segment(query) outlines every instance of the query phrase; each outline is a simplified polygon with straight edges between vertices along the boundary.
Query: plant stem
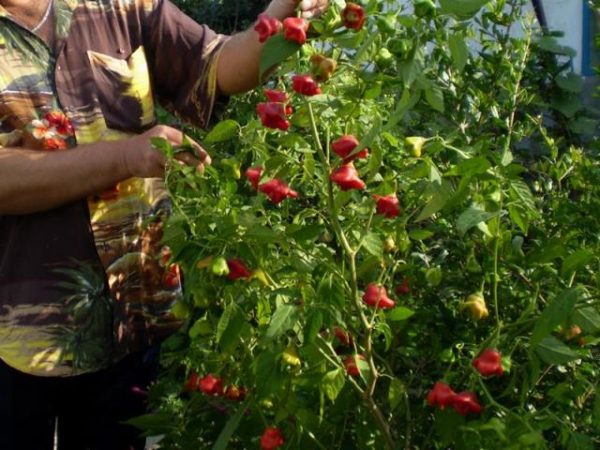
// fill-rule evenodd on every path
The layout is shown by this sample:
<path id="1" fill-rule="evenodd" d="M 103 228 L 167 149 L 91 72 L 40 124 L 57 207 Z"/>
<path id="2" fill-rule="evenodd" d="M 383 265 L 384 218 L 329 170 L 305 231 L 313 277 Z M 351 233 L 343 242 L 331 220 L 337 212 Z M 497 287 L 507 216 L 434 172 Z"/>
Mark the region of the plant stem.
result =
<path id="1" fill-rule="evenodd" d="M 341 225 L 335 204 L 333 186 L 331 181 L 328 177 L 327 184 L 327 205 L 333 229 L 341 245 L 349 266 L 352 303 L 359 317 L 365 331 L 365 337 L 364 341 L 365 351 L 364 356 L 369 366 L 370 372 L 370 378 L 366 389 L 361 391 L 363 398 L 386 442 L 386 447 L 390 450 L 395 450 L 395 445 L 389 425 L 375 401 L 373 396 L 378 378 L 378 372 L 375 365 L 372 338 L 373 328 L 363 311 L 359 295 L 356 262 L 356 256 L 357 250 L 353 249 Z M 331 172 L 331 166 L 322 146 L 318 131 L 314 113 L 311 103 L 307 103 L 312 133 L 317 147 L 317 151 L 328 174 Z"/>

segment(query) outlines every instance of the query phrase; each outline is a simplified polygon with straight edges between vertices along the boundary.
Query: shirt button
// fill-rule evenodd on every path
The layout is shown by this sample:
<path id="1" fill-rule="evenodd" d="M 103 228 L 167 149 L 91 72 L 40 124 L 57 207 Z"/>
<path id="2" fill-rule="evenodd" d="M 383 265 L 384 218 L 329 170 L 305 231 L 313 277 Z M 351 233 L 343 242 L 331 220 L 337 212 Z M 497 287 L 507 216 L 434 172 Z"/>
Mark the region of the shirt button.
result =
<path id="1" fill-rule="evenodd" d="M 125 52 L 126 51 L 122 48 L 119 48 L 117 51 L 118 54 L 124 54 Z"/>
<path id="2" fill-rule="evenodd" d="M 59 71 L 63 70 L 62 69 L 62 68 L 59 64 L 57 67 L 58 72 Z"/>

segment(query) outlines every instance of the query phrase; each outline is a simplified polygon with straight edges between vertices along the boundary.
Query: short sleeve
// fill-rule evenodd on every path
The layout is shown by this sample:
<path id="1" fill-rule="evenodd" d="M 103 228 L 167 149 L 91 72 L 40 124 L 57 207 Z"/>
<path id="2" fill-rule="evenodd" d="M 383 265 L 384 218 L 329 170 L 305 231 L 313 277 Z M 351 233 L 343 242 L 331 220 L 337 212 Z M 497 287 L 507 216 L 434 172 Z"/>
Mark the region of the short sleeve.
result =
<path id="1" fill-rule="evenodd" d="M 227 40 L 228 36 L 217 34 L 207 26 L 198 24 L 167 0 L 156 0 L 151 10 L 146 13 L 143 22 L 144 44 L 148 58 L 148 62 L 156 97 L 159 103 L 180 118 L 204 129 L 208 123 L 218 95 L 217 88 L 217 65 L 222 45 Z"/>

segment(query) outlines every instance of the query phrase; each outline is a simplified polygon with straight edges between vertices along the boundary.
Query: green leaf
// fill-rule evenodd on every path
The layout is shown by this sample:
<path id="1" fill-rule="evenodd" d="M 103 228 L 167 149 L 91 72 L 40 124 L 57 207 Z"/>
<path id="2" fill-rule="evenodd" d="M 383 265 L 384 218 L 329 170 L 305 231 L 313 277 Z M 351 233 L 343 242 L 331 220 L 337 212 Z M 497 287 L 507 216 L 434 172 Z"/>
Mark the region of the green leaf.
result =
<path id="1" fill-rule="evenodd" d="M 529 221 L 526 214 L 522 213 L 520 208 L 516 206 L 510 205 L 508 209 L 510 219 L 514 222 L 525 235 L 528 233 Z"/>
<path id="2" fill-rule="evenodd" d="M 240 126 L 237 121 L 230 119 L 226 120 L 222 121 L 215 125 L 206 136 L 203 141 L 210 144 L 229 140 L 239 135 L 240 131 Z"/>
<path id="3" fill-rule="evenodd" d="M 527 260 L 529 264 L 535 263 L 544 264 L 551 262 L 555 259 L 561 257 L 565 254 L 565 250 L 564 246 L 560 240 L 555 238 L 552 238 L 545 242 L 541 243 L 541 245 L 527 254 Z"/>
<path id="4" fill-rule="evenodd" d="M 457 221 L 457 227 L 461 234 L 463 234 L 471 228 L 483 222 L 487 222 L 491 219 L 500 215 L 502 211 L 488 212 L 474 207 L 470 207 L 460 215 Z"/>
<path id="5" fill-rule="evenodd" d="M 444 99 L 442 90 L 436 85 L 432 85 L 425 89 L 425 98 L 428 104 L 434 109 L 439 112 L 443 113 L 445 109 L 444 104 Z"/>
<path id="6" fill-rule="evenodd" d="M 594 428 L 595 427 L 599 432 L 600 430 L 600 392 L 596 391 L 593 409 L 592 415 Z"/>
<path id="7" fill-rule="evenodd" d="M 566 345 L 553 336 L 549 336 L 540 342 L 535 348 L 537 354 L 543 361 L 549 364 L 563 364 L 580 358 L 580 356 Z"/>
<path id="8" fill-rule="evenodd" d="M 600 314 L 594 307 L 590 306 L 588 307 L 580 308 L 576 309 L 571 318 L 571 321 L 575 324 L 581 327 L 582 331 L 586 334 L 597 334 L 600 330 Z"/>
<path id="9" fill-rule="evenodd" d="M 210 322 L 207 318 L 199 318 L 189 330 L 188 334 L 191 339 L 194 339 L 199 336 L 206 336 L 212 334 L 213 330 L 212 326 Z"/>
<path id="10" fill-rule="evenodd" d="M 387 315 L 388 320 L 393 321 L 401 321 L 406 320 L 414 315 L 416 313 L 407 307 L 399 306 L 391 310 Z"/>
<path id="11" fill-rule="evenodd" d="M 468 60 L 469 54 L 469 50 L 463 34 L 456 33 L 449 36 L 448 41 L 453 61 L 453 67 L 459 72 L 463 70 Z"/>
<path id="12" fill-rule="evenodd" d="M 230 418 L 225 426 L 221 431 L 215 443 L 212 448 L 214 450 L 225 450 L 228 448 L 228 444 L 235 431 L 238 427 L 246 411 L 246 403 L 245 405 L 240 406 L 234 415 L 230 417 Z"/>
<path id="13" fill-rule="evenodd" d="M 239 339 L 240 335 L 247 324 L 243 311 L 234 303 L 230 303 L 224 311 L 217 326 L 216 340 L 223 352 L 227 353 L 233 350 Z"/>
<path id="14" fill-rule="evenodd" d="M 343 369 L 339 368 L 326 373 L 324 376 L 321 383 L 321 388 L 329 399 L 334 402 L 343 388 L 345 381 L 345 377 Z"/>
<path id="15" fill-rule="evenodd" d="M 567 450 L 594 450 L 595 446 L 593 441 L 591 437 L 580 433 L 572 433 L 569 438 L 567 445 Z"/>
<path id="16" fill-rule="evenodd" d="M 440 0 L 441 10 L 443 14 L 451 14 L 460 19 L 468 19 L 476 14 L 489 0 Z"/>
<path id="17" fill-rule="evenodd" d="M 411 231 L 410 230 L 409 237 L 410 239 L 417 240 L 421 241 L 429 238 L 433 236 L 435 234 L 431 231 L 426 229 L 416 229 Z"/>
<path id="18" fill-rule="evenodd" d="M 482 156 L 478 156 L 473 158 L 467 159 L 461 161 L 445 174 L 447 176 L 465 176 L 470 177 L 472 176 L 486 173 L 490 168 L 491 166 L 489 162 L 486 158 Z"/>
<path id="19" fill-rule="evenodd" d="M 276 66 L 301 49 L 301 45 L 295 42 L 286 40 L 282 32 L 273 36 L 267 40 L 262 49 L 259 69 L 260 79 L 263 80 L 265 75 L 268 71 Z"/>
<path id="20" fill-rule="evenodd" d="M 574 93 L 580 93 L 583 88 L 583 81 L 581 76 L 573 72 L 570 72 L 566 75 L 558 76 L 555 80 L 557 85 L 562 89 L 569 92 Z"/>
<path id="21" fill-rule="evenodd" d="M 361 247 L 365 248 L 365 250 L 374 256 L 381 258 L 383 257 L 383 242 L 381 238 L 377 234 L 373 232 L 368 232 L 363 238 L 361 242 Z"/>
<path id="22" fill-rule="evenodd" d="M 423 208 L 415 220 L 416 223 L 427 219 L 444 208 L 448 201 L 451 197 L 453 192 L 449 182 L 443 181 L 441 185 L 433 183 L 431 189 L 433 192 L 431 199 Z"/>
<path id="23" fill-rule="evenodd" d="M 537 40 L 537 45 L 543 50 L 551 53 L 568 56 L 569 57 L 576 57 L 576 51 L 569 47 L 560 45 L 554 37 L 550 36 L 543 36 Z"/>
<path id="24" fill-rule="evenodd" d="M 314 309 L 309 312 L 306 324 L 303 330 L 304 335 L 304 341 L 307 343 L 312 343 L 320 331 L 323 324 L 323 315 L 321 311 L 315 310 Z"/>
<path id="25" fill-rule="evenodd" d="M 317 298 L 324 304 L 333 306 L 339 308 L 344 308 L 346 304 L 344 289 L 334 276 L 332 273 L 322 278 L 317 289 Z"/>
<path id="26" fill-rule="evenodd" d="M 145 431 L 144 435 L 151 436 L 169 433 L 173 430 L 174 427 L 172 417 L 169 413 L 150 413 L 134 417 L 124 422 L 125 423 Z"/>
<path id="27" fill-rule="evenodd" d="M 392 378 L 389 389 L 388 394 L 388 399 L 390 403 L 390 409 L 393 410 L 397 408 L 402 400 L 406 391 L 404 384 L 399 380 L 395 378 Z"/>
<path id="28" fill-rule="evenodd" d="M 549 335 L 555 328 L 566 320 L 570 315 L 577 301 L 582 295 L 582 289 L 578 287 L 565 290 L 555 297 L 545 309 L 536 321 L 531 338 L 531 344 L 536 345 Z"/>
<path id="29" fill-rule="evenodd" d="M 509 191 L 511 200 L 512 200 L 531 213 L 537 216 L 538 212 L 535 204 L 535 200 L 527 184 L 521 180 L 515 179 L 510 180 L 510 187 Z"/>
<path id="30" fill-rule="evenodd" d="M 561 274 L 563 277 L 567 277 L 571 276 L 574 272 L 582 268 L 588 264 L 594 257 L 593 253 L 585 249 L 581 249 L 574 252 L 570 255 L 564 259 L 561 269 Z"/>
<path id="31" fill-rule="evenodd" d="M 268 329 L 266 333 L 266 338 L 273 339 L 278 337 L 292 328 L 296 323 L 299 317 L 299 312 L 297 306 L 286 304 L 282 304 L 277 309 L 273 315 Z"/>

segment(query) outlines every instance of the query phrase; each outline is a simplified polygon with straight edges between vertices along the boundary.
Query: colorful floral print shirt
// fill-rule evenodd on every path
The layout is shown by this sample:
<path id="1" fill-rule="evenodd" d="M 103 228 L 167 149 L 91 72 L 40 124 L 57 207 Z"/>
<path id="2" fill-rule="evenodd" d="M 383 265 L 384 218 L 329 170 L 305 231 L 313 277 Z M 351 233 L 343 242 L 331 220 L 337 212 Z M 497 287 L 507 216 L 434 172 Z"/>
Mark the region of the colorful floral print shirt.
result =
<path id="1" fill-rule="evenodd" d="M 0 359 L 22 371 L 38 375 L 67 376 L 102 368 L 130 353 L 162 340 L 181 325 L 169 310 L 181 293 L 178 267 L 169 263 L 169 251 L 161 243 L 164 216 L 170 209 L 162 179 L 129 179 L 106 191 L 57 208 L 33 214 L 0 216 Z M 7 147 L 43 151 L 78 151 L 72 147 L 95 142 L 121 140 L 155 125 L 155 101 L 187 121 L 203 128 L 209 119 L 216 95 L 216 63 L 224 37 L 192 21 L 166 0 L 53 0 L 55 44 L 51 50 L 42 39 L 19 25 L 0 5 L 0 152 Z"/>

